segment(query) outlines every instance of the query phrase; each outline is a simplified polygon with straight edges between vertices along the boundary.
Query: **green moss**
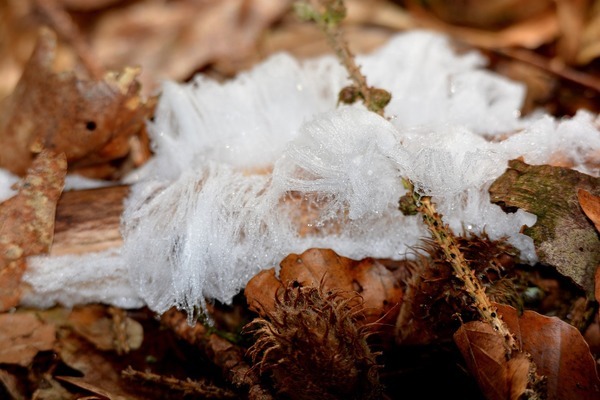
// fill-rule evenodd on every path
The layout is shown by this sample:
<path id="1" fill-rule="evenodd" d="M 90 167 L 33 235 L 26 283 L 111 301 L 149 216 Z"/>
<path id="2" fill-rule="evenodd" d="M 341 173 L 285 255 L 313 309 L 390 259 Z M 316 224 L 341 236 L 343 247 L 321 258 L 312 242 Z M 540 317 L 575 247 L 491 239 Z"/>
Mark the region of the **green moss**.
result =
<path id="1" fill-rule="evenodd" d="M 554 266 L 562 274 L 569 277 L 586 290 L 589 294 L 593 294 L 594 275 L 596 267 L 600 264 L 600 239 L 594 226 L 582 211 L 577 198 L 577 189 L 582 188 L 596 195 L 600 195 L 600 179 L 566 168 L 545 165 L 535 166 L 529 165 L 519 160 L 510 160 L 508 170 L 494 182 L 490 188 L 491 201 L 502 207 L 505 211 L 511 212 L 522 209 L 536 215 L 538 219 L 534 226 L 524 229 L 523 233 L 531 237 L 534 241 L 537 254 L 541 262 Z"/>

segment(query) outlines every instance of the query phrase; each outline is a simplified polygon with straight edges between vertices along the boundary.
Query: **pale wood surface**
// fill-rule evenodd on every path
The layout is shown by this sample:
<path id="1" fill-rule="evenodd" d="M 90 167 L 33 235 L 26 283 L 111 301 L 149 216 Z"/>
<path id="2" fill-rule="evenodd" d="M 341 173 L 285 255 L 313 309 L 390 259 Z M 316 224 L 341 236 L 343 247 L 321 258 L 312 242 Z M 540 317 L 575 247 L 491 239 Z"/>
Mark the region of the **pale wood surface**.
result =
<path id="1" fill-rule="evenodd" d="M 57 205 L 54 241 L 49 255 L 77 254 L 100 251 L 119 246 L 123 243 L 119 228 L 121 216 L 124 207 L 123 203 L 129 192 L 129 186 L 114 186 L 103 188 L 86 190 L 68 191 L 63 193 Z"/>

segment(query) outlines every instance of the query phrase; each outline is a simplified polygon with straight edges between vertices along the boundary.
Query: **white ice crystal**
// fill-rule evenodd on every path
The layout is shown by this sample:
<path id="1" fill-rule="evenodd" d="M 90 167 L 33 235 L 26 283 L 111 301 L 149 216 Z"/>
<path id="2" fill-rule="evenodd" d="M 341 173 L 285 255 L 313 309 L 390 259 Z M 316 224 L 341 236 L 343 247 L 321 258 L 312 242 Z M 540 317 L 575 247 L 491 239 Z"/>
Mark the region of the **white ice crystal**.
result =
<path id="1" fill-rule="evenodd" d="M 486 60 L 476 52 L 457 54 L 448 39 L 438 34 L 421 31 L 398 35 L 376 53 L 358 58 L 370 84 L 390 90 L 394 98 L 386 110 L 389 120 L 365 110 L 362 105 L 337 107 L 337 92 L 348 83 L 346 71 L 331 56 L 300 63 L 288 55 L 280 54 L 223 85 L 200 75 L 188 84 L 165 83 L 153 124 L 149 125 L 155 157 L 127 179 L 134 183 L 122 220 L 124 243 L 122 254 L 133 290 L 157 313 L 176 306 L 191 312 L 204 309 L 206 298 L 228 303 L 259 270 L 274 267 L 286 254 L 324 246 L 350 258 L 376 257 L 403 258 L 428 232 L 416 217 L 403 216 L 398 209 L 398 199 L 405 193 L 400 178 L 410 177 L 422 193 L 430 195 L 454 231 L 486 232 L 494 239 L 507 236 L 528 263 L 537 261 L 531 239 L 519 233 L 523 225 L 534 225 L 536 217 L 522 211 L 508 215 L 489 201 L 488 187 L 506 168 L 508 160 L 523 156 L 528 163 L 545 164 L 561 153 L 583 172 L 599 174 L 589 170 L 586 161 L 600 149 L 600 136 L 591 115 L 583 113 L 563 122 L 544 115 L 526 119 L 518 117 L 525 90 L 522 86 L 483 69 Z"/>
<path id="2" fill-rule="evenodd" d="M 94 302 L 110 304 L 125 308 L 132 308 L 144 306 L 144 302 L 132 289 L 128 279 L 127 268 L 118 248 L 99 252 L 79 255 L 45 256 L 39 256 L 29 257 L 27 261 L 27 269 L 23 279 L 33 290 L 23 292 L 21 303 L 26 306 L 49 307 L 59 303 L 67 307 Z"/>

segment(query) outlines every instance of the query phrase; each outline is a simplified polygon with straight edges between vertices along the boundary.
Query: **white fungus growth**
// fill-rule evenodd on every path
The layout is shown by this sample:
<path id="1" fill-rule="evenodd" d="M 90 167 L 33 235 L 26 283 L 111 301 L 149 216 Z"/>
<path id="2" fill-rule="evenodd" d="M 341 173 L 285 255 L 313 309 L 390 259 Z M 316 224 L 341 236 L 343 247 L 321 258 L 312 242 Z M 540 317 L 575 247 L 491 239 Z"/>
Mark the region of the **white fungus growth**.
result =
<path id="1" fill-rule="evenodd" d="M 582 112 L 572 119 L 558 122 L 550 116 L 518 118 L 525 91 L 522 86 L 483 69 L 486 60 L 476 52 L 456 54 L 447 38 L 426 31 L 400 34 L 378 51 L 358 59 L 370 84 L 390 90 L 394 98 L 386 109 L 389 120 L 365 110 L 362 105 L 336 107 L 338 91 L 348 83 L 346 72 L 332 56 L 301 63 L 286 55 L 277 55 L 224 85 L 200 76 L 189 84 L 165 83 L 153 124 L 149 125 L 155 155 L 149 163 L 128 178 L 133 185 L 122 220 L 124 266 L 128 266 L 132 298 L 139 296 L 154 310 L 162 313 L 174 305 L 191 313 L 204 310 L 206 298 L 228 303 L 258 271 L 276 266 L 286 254 L 324 246 L 351 258 L 377 257 L 404 258 L 427 232 L 418 218 L 400 214 L 397 201 L 405 193 L 400 178 L 410 177 L 422 193 L 430 195 L 454 231 L 487 232 L 493 240 L 505 236 L 521 250 L 522 260 L 533 263 L 537 260 L 531 239 L 519 233 L 523 225 L 534 225 L 536 217 L 523 211 L 508 215 L 489 201 L 488 187 L 506 168 L 508 160 L 522 156 L 528 163 L 545 164 L 560 154 L 584 172 L 598 174 L 585 168 L 587 159 L 600 149 L 600 136 L 591 115 Z M 44 283 L 37 281 L 33 289 L 42 292 Z"/>

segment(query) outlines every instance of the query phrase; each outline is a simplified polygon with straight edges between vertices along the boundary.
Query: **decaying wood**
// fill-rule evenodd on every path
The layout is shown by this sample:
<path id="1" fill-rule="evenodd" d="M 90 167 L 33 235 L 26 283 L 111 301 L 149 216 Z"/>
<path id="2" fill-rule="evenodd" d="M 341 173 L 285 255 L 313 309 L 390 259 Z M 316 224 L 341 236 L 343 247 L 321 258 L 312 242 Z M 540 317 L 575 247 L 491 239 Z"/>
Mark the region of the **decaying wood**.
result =
<path id="1" fill-rule="evenodd" d="M 129 187 L 122 185 L 95 189 L 64 192 L 57 205 L 54 237 L 54 241 L 49 255 L 78 254 L 99 251 L 122 245 L 122 239 L 119 228 L 121 215 L 124 208 L 124 202 L 129 192 Z"/>

